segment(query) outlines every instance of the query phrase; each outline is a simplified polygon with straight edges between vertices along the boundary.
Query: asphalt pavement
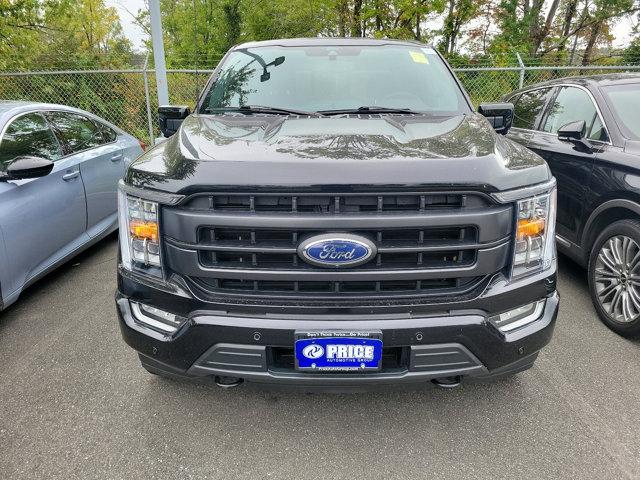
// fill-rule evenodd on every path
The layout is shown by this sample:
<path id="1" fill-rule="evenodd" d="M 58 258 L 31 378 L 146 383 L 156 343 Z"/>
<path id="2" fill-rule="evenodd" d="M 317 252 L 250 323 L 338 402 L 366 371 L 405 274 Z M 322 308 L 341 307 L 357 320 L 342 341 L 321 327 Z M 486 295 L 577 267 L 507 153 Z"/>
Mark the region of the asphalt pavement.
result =
<path id="1" fill-rule="evenodd" d="M 411 391 L 389 391 L 339 395 L 264 391 L 245 387 L 224 391 L 214 386 L 162 379 L 144 372 L 135 354 L 121 341 L 114 307 L 116 239 L 111 236 L 28 289 L 12 307 L 0 314 L 0 479 L 131 479 L 144 478 L 173 479 L 191 478 L 228 479 L 480 479 L 640 479 L 640 342 L 623 339 L 606 329 L 597 319 L 589 299 L 584 271 L 563 257 L 560 261 L 561 308 L 554 337 L 533 369 L 509 379 L 492 383 L 464 383 L 455 390 L 442 390 L 430 385 Z"/>

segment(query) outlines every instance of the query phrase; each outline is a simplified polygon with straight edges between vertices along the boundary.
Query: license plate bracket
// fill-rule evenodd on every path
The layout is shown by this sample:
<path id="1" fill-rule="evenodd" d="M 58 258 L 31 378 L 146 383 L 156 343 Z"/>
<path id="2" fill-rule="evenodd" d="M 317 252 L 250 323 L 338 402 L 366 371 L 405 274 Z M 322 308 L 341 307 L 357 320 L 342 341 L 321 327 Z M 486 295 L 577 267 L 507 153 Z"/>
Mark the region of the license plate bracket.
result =
<path id="1" fill-rule="evenodd" d="M 314 331 L 296 331 L 294 349 L 295 367 L 297 371 L 329 372 L 374 372 L 380 370 L 382 359 L 382 331 L 320 330 Z"/>

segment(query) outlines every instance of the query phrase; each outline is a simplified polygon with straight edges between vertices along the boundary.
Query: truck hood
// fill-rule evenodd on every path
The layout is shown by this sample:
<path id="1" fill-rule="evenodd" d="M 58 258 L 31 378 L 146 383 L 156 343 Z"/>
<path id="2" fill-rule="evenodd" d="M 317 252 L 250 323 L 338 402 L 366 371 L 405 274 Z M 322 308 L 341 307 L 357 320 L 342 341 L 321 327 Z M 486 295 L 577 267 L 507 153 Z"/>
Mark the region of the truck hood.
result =
<path id="1" fill-rule="evenodd" d="M 353 115 L 337 117 L 295 117 L 264 115 L 193 115 L 187 118 L 174 136 L 150 150 L 133 162 L 126 175 L 126 182 L 131 185 L 175 193 L 187 194 L 233 186 L 249 190 L 253 187 L 292 188 L 333 187 L 344 190 L 346 186 L 412 186 L 444 188 L 467 188 L 490 192 L 505 190 L 547 181 L 551 176 L 545 162 L 533 152 L 501 135 L 497 135 L 486 120 L 477 113 L 450 117 L 377 115 Z"/>

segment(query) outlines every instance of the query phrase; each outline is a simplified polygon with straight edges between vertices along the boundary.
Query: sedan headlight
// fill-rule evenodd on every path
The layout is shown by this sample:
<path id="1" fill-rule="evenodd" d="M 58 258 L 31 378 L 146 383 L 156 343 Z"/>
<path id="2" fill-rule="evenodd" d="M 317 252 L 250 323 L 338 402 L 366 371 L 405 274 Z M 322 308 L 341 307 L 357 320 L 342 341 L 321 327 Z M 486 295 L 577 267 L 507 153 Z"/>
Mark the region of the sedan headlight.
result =
<path id="1" fill-rule="evenodd" d="M 161 270 L 162 264 L 161 260 L 158 215 L 159 210 L 158 203 L 129 195 L 120 189 L 118 193 L 119 201 L 119 224 L 122 265 L 129 270 L 137 269 L 156 276 L 161 276 Z"/>
<path id="2" fill-rule="evenodd" d="M 512 273 L 512 279 L 547 269 L 551 266 L 555 255 L 555 228 L 556 206 L 556 190 L 554 186 L 549 192 L 517 201 L 517 216 L 516 233 Z"/>

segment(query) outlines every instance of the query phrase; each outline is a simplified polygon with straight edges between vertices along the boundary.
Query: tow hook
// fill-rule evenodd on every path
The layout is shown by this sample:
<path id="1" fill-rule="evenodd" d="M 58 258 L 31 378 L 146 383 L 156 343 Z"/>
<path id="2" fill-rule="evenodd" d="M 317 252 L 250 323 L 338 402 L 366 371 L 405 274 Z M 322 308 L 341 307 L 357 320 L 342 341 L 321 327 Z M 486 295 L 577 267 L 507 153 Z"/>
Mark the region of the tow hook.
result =
<path id="1" fill-rule="evenodd" d="M 236 377 L 220 376 L 215 376 L 214 381 L 217 386 L 224 389 L 230 389 L 238 386 L 242 384 L 244 380 L 241 378 Z"/>
<path id="2" fill-rule="evenodd" d="M 436 378 L 431 380 L 433 384 L 441 388 L 447 389 L 451 389 L 455 388 L 459 386 L 462 380 L 462 376 L 458 375 L 457 376 L 445 377 Z"/>

